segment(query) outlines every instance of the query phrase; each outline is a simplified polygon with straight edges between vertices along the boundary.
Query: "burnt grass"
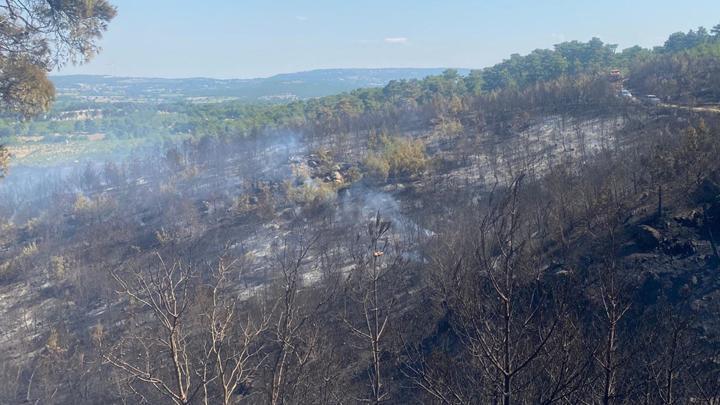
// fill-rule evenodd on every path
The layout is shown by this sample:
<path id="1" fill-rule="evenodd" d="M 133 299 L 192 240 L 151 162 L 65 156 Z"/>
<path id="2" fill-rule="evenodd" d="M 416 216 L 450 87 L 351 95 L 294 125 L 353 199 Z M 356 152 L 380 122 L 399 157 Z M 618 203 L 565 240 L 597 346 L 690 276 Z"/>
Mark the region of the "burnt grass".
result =
<path id="1" fill-rule="evenodd" d="M 119 177 L 111 177 L 103 164 L 92 165 L 59 184 L 41 184 L 46 199 L 35 206 L 3 205 L 4 228 L 1 237 L 0 308 L 0 350 L 4 376 L 13 375 L 14 385 L 0 391 L 0 402 L 12 402 L 29 392 L 53 402 L 119 401 L 114 387 L 93 386 L 82 396 L 75 390 L 90 370 L 98 376 L 115 376 L 113 369 L 99 360 L 90 333 L 100 323 L 112 341 L 132 332 L 131 307 L 119 294 L 111 273 L 153 267 L 158 256 L 202 269 L 211 269 L 220 257 L 241 258 L 249 263 L 232 286 L 238 296 L 271 288 L 278 277 L 275 254 L 312 234 L 318 240 L 309 257 L 327 267 L 344 268 L 354 263 L 353 252 L 369 221 L 378 214 L 393 224 L 392 238 L 408 270 L 398 300 L 394 342 L 384 354 L 390 378 L 388 388 L 398 403 L 427 400 L 409 376 L 399 342 L 407 343 L 429 358 L 440 351 L 449 365 L 469 356 L 457 328 L 458 316 L 439 296 L 431 274 L 439 240 L 457 238 L 478 212 L 505 193 L 515 177 L 525 174 L 520 209 L 537 216 L 538 233 L 531 238 L 542 246 L 533 262 L 549 285 L 572 285 L 567 311 L 591 331 L 601 304 L 598 276 L 612 261 L 627 286 L 627 336 L 652 336 L 643 343 L 660 345 L 658 334 L 646 330 L 667 328 L 663 318 L 669 310 L 675 318 L 692 320 L 693 353 L 715 356 L 720 352 L 720 260 L 715 244 L 720 235 L 720 178 L 716 161 L 699 168 L 704 178 L 687 182 L 689 169 L 678 169 L 673 174 L 655 174 L 654 151 L 680 149 L 684 129 L 701 124 L 718 136 L 714 115 L 648 114 L 639 117 L 583 116 L 565 128 L 542 117 L 501 134 L 463 132 L 447 139 L 429 131 L 414 131 L 409 135 L 424 142 L 430 163 L 423 172 L 378 183 L 363 179 L 348 181 L 352 168 L 362 171 L 365 146 L 360 135 L 353 149 L 333 150 L 333 138 L 317 144 L 294 135 L 291 148 L 286 134 L 266 134 L 262 140 L 220 140 L 203 145 L 179 145 L 180 162 L 171 154 L 117 163 Z M 337 371 L 359 392 L 366 383 L 366 357 L 357 354 Z M 331 196 L 294 201 L 288 189 L 316 183 L 332 189 Z M 67 373 L 45 365 L 50 353 L 48 338 L 59 332 Z M 30 373 L 44 366 L 48 370 L 37 374 L 44 388 L 32 391 Z M 327 148 L 329 161 L 321 161 L 315 150 Z M 601 132 L 587 122 L 604 122 Z M 310 266 L 304 270 L 310 277 L 317 269 Z M 308 172 L 298 177 L 297 166 Z M 251 390 L 260 391 L 259 381 Z"/>

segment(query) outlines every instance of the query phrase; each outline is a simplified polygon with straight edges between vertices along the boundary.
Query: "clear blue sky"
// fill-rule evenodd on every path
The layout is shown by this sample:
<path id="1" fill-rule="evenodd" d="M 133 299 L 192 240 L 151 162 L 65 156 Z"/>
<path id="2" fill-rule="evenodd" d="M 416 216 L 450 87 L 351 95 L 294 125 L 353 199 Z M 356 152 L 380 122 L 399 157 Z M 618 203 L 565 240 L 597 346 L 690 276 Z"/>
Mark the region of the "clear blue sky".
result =
<path id="1" fill-rule="evenodd" d="M 621 48 L 637 44 L 648 47 L 661 44 L 670 33 L 720 23 L 720 0 L 671 1 L 667 0 L 401 0 L 262 0 L 113 0 L 120 12 L 102 41 L 103 53 L 86 66 L 64 68 L 59 74 L 104 74 L 124 76 L 247 78 L 321 68 L 356 67 L 484 67 L 500 61 L 512 53 L 526 53 L 537 48 L 547 48 L 564 40 L 578 39 L 585 41 L 596 35 L 606 42 L 619 44 Z"/>

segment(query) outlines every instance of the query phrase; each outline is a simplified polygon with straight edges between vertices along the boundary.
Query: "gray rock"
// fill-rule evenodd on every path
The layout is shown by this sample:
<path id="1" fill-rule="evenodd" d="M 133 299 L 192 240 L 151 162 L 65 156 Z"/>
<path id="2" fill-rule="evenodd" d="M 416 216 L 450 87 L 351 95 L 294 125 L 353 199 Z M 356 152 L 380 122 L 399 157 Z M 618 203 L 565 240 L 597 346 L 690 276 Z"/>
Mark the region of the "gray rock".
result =
<path id="1" fill-rule="evenodd" d="M 684 212 L 674 217 L 674 220 L 681 225 L 687 227 L 699 227 L 701 218 L 702 218 L 702 214 L 697 210 L 694 209 L 689 211 Z"/>

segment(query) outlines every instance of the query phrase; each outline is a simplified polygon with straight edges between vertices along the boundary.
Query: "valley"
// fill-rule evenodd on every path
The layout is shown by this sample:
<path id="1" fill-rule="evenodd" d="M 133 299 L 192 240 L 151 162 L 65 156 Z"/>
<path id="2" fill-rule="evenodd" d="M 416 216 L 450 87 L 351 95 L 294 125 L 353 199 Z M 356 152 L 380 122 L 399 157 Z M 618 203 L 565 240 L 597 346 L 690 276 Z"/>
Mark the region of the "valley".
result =
<path id="1" fill-rule="evenodd" d="M 321 70 L 249 80 L 116 78 L 101 76 L 54 77 L 58 96 L 55 106 L 32 119 L 6 114 L 0 123 L 3 140 L 0 191 L 0 360 L 0 403 L 145 404 L 436 404 L 716 404 L 720 396 L 720 255 L 717 238 L 720 233 L 720 135 L 720 28 L 672 34 L 662 47 L 623 49 L 595 38 L 587 42 L 568 41 L 478 70 L 430 69 L 357 69 Z M 406 37 L 387 37 L 384 46 L 414 46 Z"/>

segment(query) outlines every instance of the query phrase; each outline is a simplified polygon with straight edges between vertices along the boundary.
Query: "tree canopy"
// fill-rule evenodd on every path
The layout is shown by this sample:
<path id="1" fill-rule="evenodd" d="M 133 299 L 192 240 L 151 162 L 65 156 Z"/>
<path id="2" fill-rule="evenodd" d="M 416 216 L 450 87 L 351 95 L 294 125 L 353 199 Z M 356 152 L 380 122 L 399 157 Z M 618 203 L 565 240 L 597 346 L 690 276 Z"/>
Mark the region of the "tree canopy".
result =
<path id="1" fill-rule="evenodd" d="M 23 117 L 29 117 L 46 111 L 54 100 L 55 90 L 48 77 L 49 72 L 68 63 L 83 63 L 89 61 L 99 50 L 97 43 L 116 14 L 116 9 L 107 0 L 6 0 L 0 4 L 0 111 Z M 6 158 L 0 160 L 0 176 L 4 174 L 7 162 Z M 8 155 L 3 152 L 0 157 Z"/>

